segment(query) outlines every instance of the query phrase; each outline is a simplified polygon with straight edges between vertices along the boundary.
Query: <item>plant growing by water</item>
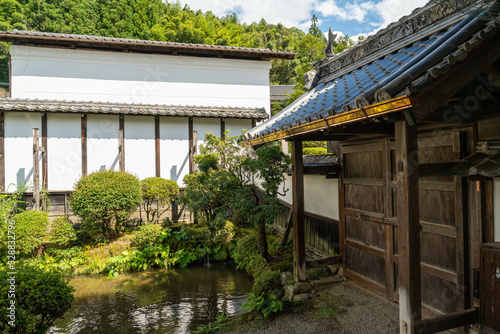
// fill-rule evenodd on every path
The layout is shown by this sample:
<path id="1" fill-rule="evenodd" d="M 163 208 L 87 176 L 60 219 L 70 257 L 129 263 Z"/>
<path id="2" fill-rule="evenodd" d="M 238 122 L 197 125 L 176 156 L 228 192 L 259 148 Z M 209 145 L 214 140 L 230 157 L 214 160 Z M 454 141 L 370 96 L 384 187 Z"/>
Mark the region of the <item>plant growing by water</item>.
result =
<path id="1" fill-rule="evenodd" d="M 283 303 L 279 300 L 275 294 L 270 294 L 267 296 L 262 295 L 258 296 L 252 293 L 248 295 L 249 300 L 246 303 L 242 305 L 242 309 L 246 309 L 249 312 L 255 312 L 262 315 L 265 318 L 270 315 L 282 311 L 283 307 Z"/>
<path id="2" fill-rule="evenodd" d="M 171 202 L 175 200 L 179 195 L 179 187 L 175 181 L 157 177 L 150 177 L 141 181 L 142 189 L 143 203 L 142 205 L 146 213 L 148 222 L 153 222 L 160 223 L 161 216 L 170 208 Z"/>

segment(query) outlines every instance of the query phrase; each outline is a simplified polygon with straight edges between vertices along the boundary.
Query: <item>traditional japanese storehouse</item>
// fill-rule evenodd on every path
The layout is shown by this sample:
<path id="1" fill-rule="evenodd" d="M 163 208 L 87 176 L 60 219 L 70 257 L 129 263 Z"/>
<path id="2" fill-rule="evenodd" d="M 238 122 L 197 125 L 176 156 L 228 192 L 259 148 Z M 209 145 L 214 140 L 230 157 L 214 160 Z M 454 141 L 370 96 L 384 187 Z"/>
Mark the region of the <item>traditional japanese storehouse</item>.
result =
<path id="1" fill-rule="evenodd" d="M 332 55 L 330 45 L 326 51 L 326 58 L 314 64 L 314 79 L 309 82 L 309 91 L 278 114 L 249 131 L 245 145 L 254 147 L 283 138 L 291 142 L 293 206 L 294 267 L 296 280 L 304 280 L 306 265 L 304 246 L 304 188 L 302 142 L 312 140 L 330 141 L 336 149 L 340 165 L 338 188 L 320 190 L 325 198 L 331 197 L 331 206 L 338 205 L 340 258 L 344 275 L 399 304 L 401 333 L 431 333 L 446 330 L 492 333 L 500 333 L 500 158 L 500 1 L 433 1 L 340 54 Z"/>
<path id="2" fill-rule="evenodd" d="M 182 186 L 183 177 L 193 169 L 193 157 L 197 142 L 203 141 L 206 131 L 222 135 L 225 130 L 230 130 L 230 135 L 240 135 L 243 129 L 249 129 L 270 114 L 269 71 L 271 67 L 270 59 L 293 59 L 295 53 L 247 48 L 201 45 L 25 31 L 0 32 L 0 40 L 11 43 L 9 52 L 10 66 L 10 97 L 0 99 L 0 188 L 11 192 L 20 185 L 33 182 L 33 128 L 40 128 L 40 182 L 53 196 L 69 192 L 78 178 L 93 171 L 108 169 L 122 170 L 135 174 L 141 179 L 154 175 L 174 180 Z"/>

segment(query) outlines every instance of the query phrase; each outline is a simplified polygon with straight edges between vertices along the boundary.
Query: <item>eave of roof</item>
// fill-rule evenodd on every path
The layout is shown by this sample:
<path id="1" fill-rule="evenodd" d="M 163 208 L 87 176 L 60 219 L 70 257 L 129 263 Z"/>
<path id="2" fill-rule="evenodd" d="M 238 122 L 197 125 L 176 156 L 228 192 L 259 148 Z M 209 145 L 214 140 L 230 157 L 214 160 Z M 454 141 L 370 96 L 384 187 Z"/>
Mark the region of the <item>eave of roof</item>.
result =
<path id="1" fill-rule="evenodd" d="M 262 60 L 277 59 L 293 59 L 297 53 L 282 51 L 273 51 L 269 49 L 262 49 L 226 46 L 194 44 L 130 39 L 85 35 L 65 34 L 31 31 L 24 31 L 14 30 L 12 31 L 0 31 L 0 41 L 26 45 L 45 46 L 72 48 L 78 48 L 124 52 L 152 53 L 176 55 L 207 56 L 240 59 Z"/>
<path id="2" fill-rule="evenodd" d="M 368 107 L 354 110 L 337 115 L 333 115 L 328 117 L 315 120 L 279 131 L 275 131 L 268 134 L 250 139 L 242 143 L 242 146 L 253 146 L 291 137 L 318 131 L 330 129 L 335 132 L 334 127 L 363 120 L 367 120 L 390 113 L 410 108 L 418 105 L 418 99 L 411 97 L 403 96 L 387 101 L 372 105 Z"/>
<path id="3" fill-rule="evenodd" d="M 264 108 L 223 107 L 203 106 L 176 106 L 168 105 L 113 103 L 109 102 L 72 101 L 62 100 L 48 100 L 8 98 L 0 99 L 0 111 L 27 112 L 81 113 L 100 114 L 147 115 L 172 116 L 190 116 L 201 117 L 258 119 L 261 120 L 267 118 L 267 114 Z"/>

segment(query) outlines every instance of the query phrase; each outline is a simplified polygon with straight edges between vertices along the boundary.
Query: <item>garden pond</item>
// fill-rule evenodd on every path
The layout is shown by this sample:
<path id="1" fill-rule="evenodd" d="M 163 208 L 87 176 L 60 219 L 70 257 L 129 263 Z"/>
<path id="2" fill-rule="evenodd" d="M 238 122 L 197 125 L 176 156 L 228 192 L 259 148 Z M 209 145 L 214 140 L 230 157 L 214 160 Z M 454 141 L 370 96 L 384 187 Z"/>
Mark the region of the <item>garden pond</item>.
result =
<path id="1" fill-rule="evenodd" d="M 247 294 L 251 292 L 253 283 L 250 275 L 242 271 L 237 271 L 234 264 L 216 263 L 209 266 L 193 266 L 186 268 L 179 268 L 120 274 L 118 277 L 110 279 L 105 276 L 77 276 L 70 279 L 70 283 L 75 289 L 75 300 L 70 310 L 61 318 L 56 321 L 48 333 L 82 333 L 190 333 L 200 326 L 216 320 L 222 313 L 232 315 L 242 314 L 241 306 L 246 300 Z"/>

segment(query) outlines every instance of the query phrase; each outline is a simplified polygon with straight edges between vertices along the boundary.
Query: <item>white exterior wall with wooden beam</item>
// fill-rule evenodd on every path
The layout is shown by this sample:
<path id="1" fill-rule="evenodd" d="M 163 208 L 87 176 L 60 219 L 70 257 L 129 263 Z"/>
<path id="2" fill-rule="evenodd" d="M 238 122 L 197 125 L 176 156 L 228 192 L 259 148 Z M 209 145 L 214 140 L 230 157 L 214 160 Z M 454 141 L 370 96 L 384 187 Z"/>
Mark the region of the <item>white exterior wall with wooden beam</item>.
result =
<path id="1" fill-rule="evenodd" d="M 97 101 L 123 103 L 212 106 L 264 107 L 270 113 L 269 72 L 272 64 L 268 61 L 261 61 L 215 58 L 207 58 L 94 51 L 12 45 L 10 49 L 12 60 L 12 75 L 11 84 L 12 98 L 29 98 L 84 101 Z"/>

